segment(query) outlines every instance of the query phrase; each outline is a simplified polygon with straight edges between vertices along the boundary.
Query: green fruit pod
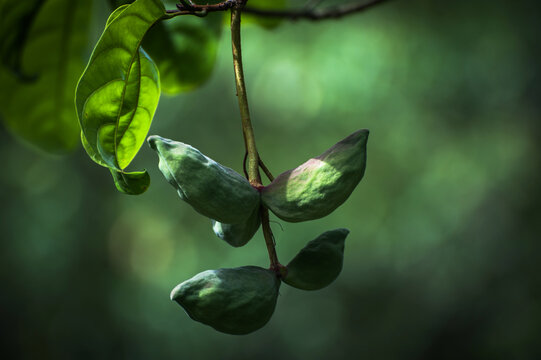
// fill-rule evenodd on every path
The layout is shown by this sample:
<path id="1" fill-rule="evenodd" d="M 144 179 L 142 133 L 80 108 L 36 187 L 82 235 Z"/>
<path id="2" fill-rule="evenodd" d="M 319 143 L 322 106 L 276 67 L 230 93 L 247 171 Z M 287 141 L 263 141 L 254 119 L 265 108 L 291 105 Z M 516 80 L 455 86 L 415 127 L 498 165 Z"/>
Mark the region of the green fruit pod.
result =
<path id="1" fill-rule="evenodd" d="M 311 241 L 296 255 L 287 266 L 287 274 L 282 280 L 289 285 L 304 290 L 317 290 L 326 287 L 335 280 L 340 273 L 343 265 L 343 256 L 345 239 L 349 233 L 348 229 L 341 228 L 325 232 L 315 239 Z"/>
<path id="2" fill-rule="evenodd" d="M 261 328 L 269 321 L 275 309 L 280 285 L 280 281 L 275 273 L 269 270 L 254 266 L 246 266 L 237 268 L 228 268 L 213 270 L 207 270 L 180 284 L 171 291 L 171 299 L 179 303 L 193 320 L 206 324 L 221 332 L 237 335 L 248 334 Z"/>
<path id="3" fill-rule="evenodd" d="M 342 204 L 351 194 L 364 175 L 366 164 L 366 147 L 369 131 L 364 129 L 355 132 L 333 146 L 319 156 L 311 159 L 294 169 L 285 172 L 276 177 L 269 185 L 261 190 L 261 199 L 264 205 L 277 216 L 285 221 L 296 222 L 318 219 L 329 214 Z"/>
<path id="4" fill-rule="evenodd" d="M 234 247 L 240 247 L 245 245 L 254 235 L 257 231 L 261 223 L 259 208 L 256 208 L 253 213 L 245 222 L 237 224 L 226 224 L 213 220 L 212 219 L 213 231 L 218 237 Z"/>
<path id="5" fill-rule="evenodd" d="M 181 199 L 191 205 L 195 210 L 203 215 L 220 222 L 228 224 L 237 224 L 246 222 L 259 206 L 259 194 L 244 177 L 233 170 L 218 163 L 202 154 L 201 152 L 190 145 L 156 136 L 149 136 L 148 141 L 152 149 L 156 150 L 159 156 L 159 168 L 167 180 L 177 191 Z"/>

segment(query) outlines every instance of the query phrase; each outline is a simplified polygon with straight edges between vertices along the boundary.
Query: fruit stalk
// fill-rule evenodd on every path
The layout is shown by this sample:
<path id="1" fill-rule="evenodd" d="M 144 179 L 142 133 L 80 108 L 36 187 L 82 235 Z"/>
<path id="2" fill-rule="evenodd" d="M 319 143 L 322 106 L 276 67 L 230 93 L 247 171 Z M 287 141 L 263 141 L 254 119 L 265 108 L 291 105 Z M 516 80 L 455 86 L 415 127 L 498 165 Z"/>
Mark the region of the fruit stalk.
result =
<path id="1" fill-rule="evenodd" d="M 280 274 L 282 265 L 279 263 L 275 249 L 275 244 L 273 235 L 270 227 L 269 216 L 269 211 L 265 207 L 261 206 L 260 210 L 261 216 L 262 228 L 265 241 L 269 255 L 270 263 L 270 269 Z"/>

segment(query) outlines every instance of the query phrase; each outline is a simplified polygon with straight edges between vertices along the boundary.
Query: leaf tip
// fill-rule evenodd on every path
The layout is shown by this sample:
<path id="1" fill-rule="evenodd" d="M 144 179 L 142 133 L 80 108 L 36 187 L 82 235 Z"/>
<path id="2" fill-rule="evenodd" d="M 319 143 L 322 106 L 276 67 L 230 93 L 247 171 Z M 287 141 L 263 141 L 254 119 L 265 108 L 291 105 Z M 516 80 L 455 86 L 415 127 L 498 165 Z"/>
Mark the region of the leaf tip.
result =
<path id="1" fill-rule="evenodd" d="M 146 170 L 135 172 L 122 172 L 115 169 L 110 168 L 110 171 L 113 177 L 116 188 L 121 192 L 125 194 L 132 195 L 139 195 L 143 193 L 147 190 L 150 185 L 150 176 Z"/>

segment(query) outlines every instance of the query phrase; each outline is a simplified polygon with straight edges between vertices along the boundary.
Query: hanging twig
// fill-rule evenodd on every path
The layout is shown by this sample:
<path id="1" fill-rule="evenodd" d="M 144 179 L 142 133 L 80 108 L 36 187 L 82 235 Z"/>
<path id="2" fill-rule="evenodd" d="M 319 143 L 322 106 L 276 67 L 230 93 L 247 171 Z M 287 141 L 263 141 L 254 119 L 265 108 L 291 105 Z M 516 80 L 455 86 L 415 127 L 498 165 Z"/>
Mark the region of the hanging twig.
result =
<path id="1" fill-rule="evenodd" d="M 372 0 L 370 1 L 366 1 L 358 2 L 320 9 L 321 8 L 307 7 L 296 10 L 287 9 L 283 10 L 277 10 L 261 9 L 246 7 L 243 12 L 264 17 L 284 18 L 290 20 L 296 20 L 305 19 L 314 21 L 339 18 L 348 15 L 361 12 L 389 0 Z"/>

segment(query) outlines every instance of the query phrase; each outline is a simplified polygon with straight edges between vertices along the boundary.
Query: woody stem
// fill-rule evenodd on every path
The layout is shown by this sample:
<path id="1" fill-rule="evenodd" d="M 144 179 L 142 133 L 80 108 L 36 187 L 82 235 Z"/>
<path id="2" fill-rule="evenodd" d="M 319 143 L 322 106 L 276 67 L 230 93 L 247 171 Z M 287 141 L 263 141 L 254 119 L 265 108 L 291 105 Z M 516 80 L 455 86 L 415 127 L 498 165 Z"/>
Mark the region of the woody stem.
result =
<path id="1" fill-rule="evenodd" d="M 247 168 L 246 171 L 250 184 L 258 190 L 263 187 L 261 180 L 259 169 L 260 163 L 259 155 L 257 150 L 253 128 L 251 122 L 243 71 L 242 60 L 240 31 L 241 17 L 241 10 L 244 5 L 245 1 L 241 1 L 238 5 L 234 6 L 231 11 L 231 25 L 232 45 L 233 61 L 237 94 L 241 118 L 244 139 L 247 156 L 246 157 Z M 261 205 L 260 210 L 263 233 L 270 261 L 270 268 L 278 273 L 282 267 L 278 260 L 275 248 L 274 238 L 270 227 L 268 210 Z"/>
<path id="2" fill-rule="evenodd" d="M 247 170 L 249 181 L 253 186 L 258 187 L 262 186 L 259 170 L 259 157 L 256 146 L 255 138 L 251 122 L 243 71 L 240 34 L 241 6 L 235 6 L 231 11 L 231 25 L 232 45 L 233 61 L 237 94 L 242 124 L 245 145 L 247 153 Z"/>

